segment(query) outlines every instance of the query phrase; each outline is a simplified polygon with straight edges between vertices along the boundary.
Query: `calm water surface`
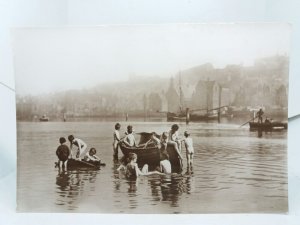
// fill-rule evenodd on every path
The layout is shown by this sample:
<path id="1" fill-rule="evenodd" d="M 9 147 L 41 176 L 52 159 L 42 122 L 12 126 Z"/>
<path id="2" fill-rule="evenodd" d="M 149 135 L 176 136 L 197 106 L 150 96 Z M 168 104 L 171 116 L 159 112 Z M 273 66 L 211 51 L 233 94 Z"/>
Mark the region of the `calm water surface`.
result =
<path id="1" fill-rule="evenodd" d="M 249 132 L 248 128 L 239 128 L 239 125 L 194 123 L 188 125 L 180 124 L 181 135 L 185 130 L 189 130 L 194 141 L 195 154 L 194 161 L 194 175 L 190 176 L 183 175 L 139 177 L 136 181 L 129 181 L 114 171 L 117 167 L 112 160 L 112 135 L 114 126 L 114 122 L 49 122 L 45 123 L 33 122 L 18 122 L 18 181 L 17 198 L 19 211 L 50 212 L 84 212 L 107 213 L 200 213 L 261 212 L 282 213 L 288 211 L 287 184 L 287 131 L 280 131 L 269 133 L 265 133 L 259 138 L 257 132 Z M 97 154 L 107 165 L 100 170 L 60 171 L 54 167 L 54 163 L 57 159 L 55 153 L 60 136 L 67 137 L 70 133 L 84 140 L 89 146 L 97 148 Z M 135 132 L 146 131 L 155 131 L 159 133 L 169 130 L 171 123 L 163 122 L 130 122 L 134 127 Z M 123 122 L 121 130 L 123 134 L 128 123 Z M 186 168 L 186 159 L 184 163 Z"/>

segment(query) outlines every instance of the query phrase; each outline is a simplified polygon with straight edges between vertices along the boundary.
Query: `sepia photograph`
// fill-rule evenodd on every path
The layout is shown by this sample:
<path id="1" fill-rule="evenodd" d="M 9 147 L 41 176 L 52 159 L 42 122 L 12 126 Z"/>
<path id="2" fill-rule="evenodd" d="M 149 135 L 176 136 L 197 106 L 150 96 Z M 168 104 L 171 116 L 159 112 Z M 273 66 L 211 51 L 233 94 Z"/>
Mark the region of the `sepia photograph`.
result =
<path id="1" fill-rule="evenodd" d="M 15 81 L 16 85 L 17 147 L 17 212 L 152 214 L 258 213 L 288 213 L 287 140 L 288 114 L 289 63 L 291 27 L 285 23 L 210 23 L 204 24 L 112 25 L 89 27 L 16 28 L 12 30 Z"/>

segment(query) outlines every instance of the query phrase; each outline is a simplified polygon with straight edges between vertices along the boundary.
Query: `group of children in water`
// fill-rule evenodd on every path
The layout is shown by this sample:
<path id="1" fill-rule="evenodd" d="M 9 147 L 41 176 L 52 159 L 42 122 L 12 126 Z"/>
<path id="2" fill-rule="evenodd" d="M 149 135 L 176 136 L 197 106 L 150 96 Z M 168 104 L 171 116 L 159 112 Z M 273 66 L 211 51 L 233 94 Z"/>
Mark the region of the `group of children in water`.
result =
<path id="1" fill-rule="evenodd" d="M 160 172 L 166 174 L 170 174 L 172 170 L 171 165 L 167 151 L 167 145 L 173 147 L 178 154 L 178 156 L 181 160 L 183 159 L 181 151 L 183 142 L 186 149 L 187 167 L 187 174 L 193 174 L 193 158 L 194 154 L 193 141 L 188 131 L 184 131 L 184 138 L 182 139 L 180 138 L 178 133 L 179 127 L 177 124 L 173 124 L 169 132 L 163 132 L 159 139 L 158 136 L 155 132 L 152 132 L 150 139 L 145 143 L 137 145 L 133 132 L 133 127 L 130 125 L 127 126 L 127 130 L 125 133 L 125 137 L 120 138 L 120 130 L 121 126 L 118 122 L 115 125 L 115 130 L 113 135 L 114 139 L 113 144 L 114 155 L 114 159 L 118 159 L 118 148 L 121 143 L 128 147 L 133 147 L 146 148 L 151 145 L 157 147 L 160 151 L 161 155 L 159 172 L 158 171 L 148 172 L 148 167 L 146 164 L 143 168 L 142 171 L 138 170 L 137 163 L 137 155 L 134 153 L 130 153 L 127 159 L 123 159 L 121 166 L 117 169 L 119 170 L 123 169 L 132 176 L 132 172 L 127 172 L 135 168 L 136 171 L 135 176 L 142 175 L 147 175 L 155 173 Z"/>
<path id="2" fill-rule="evenodd" d="M 160 151 L 160 166 L 157 171 L 148 172 L 148 165 L 146 165 L 140 170 L 137 164 L 137 155 L 134 153 L 130 153 L 127 158 L 123 158 L 121 161 L 122 163 L 118 170 L 124 169 L 127 177 L 130 177 L 142 175 L 148 175 L 156 173 L 159 174 L 171 174 L 172 168 L 167 150 L 168 145 L 174 148 L 181 160 L 183 159 L 181 151 L 183 142 L 186 149 L 187 167 L 187 173 L 189 174 L 193 173 L 193 158 L 194 154 L 193 141 L 188 131 L 184 131 L 184 139 L 180 138 L 178 133 L 179 127 L 177 124 L 172 124 L 170 132 L 163 132 L 160 137 L 154 132 L 152 133 L 150 138 L 147 142 L 140 145 L 137 145 L 133 131 L 133 127 L 130 125 L 127 126 L 127 130 L 124 137 L 121 138 L 120 133 L 121 124 L 117 123 L 116 122 L 113 137 L 113 155 L 115 160 L 118 160 L 118 149 L 121 143 L 128 147 L 133 147 L 146 148 L 151 145 L 157 147 Z M 70 143 L 70 148 L 67 144 L 65 137 L 59 137 L 59 145 L 56 151 L 56 154 L 58 158 L 58 166 L 62 168 L 66 167 L 69 157 L 77 160 L 94 161 L 100 161 L 99 157 L 96 156 L 96 149 L 92 148 L 87 152 L 87 144 L 82 140 L 69 134 L 68 139 Z M 75 146 L 76 152 L 74 153 L 73 149 Z"/>
<path id="3" fill-rule="evenodd" d="M 77 160 L 94 161 L 100 161 L 99 157 L 97 156 L 96 155 L 96 149 L 94 148 L 90 148 L 90 150 L 86 152 L 87 146 L 87 144 L 79 138 L 76 138 L 72 135 L 68 135 L 68 139 L 70 143 L 70 147 L 68 147 L 66 139 L 64 137 L 60 137 L 59 140 L 60 145 L 58 147 L 56 151 L 56 154 L 58 158 L 58 163 L 59 168 L 66 168 L 69 157 Z M 75 155 L 74 153 L 73 155 L 73 149 L 75 145 L 76 151 Z"/>

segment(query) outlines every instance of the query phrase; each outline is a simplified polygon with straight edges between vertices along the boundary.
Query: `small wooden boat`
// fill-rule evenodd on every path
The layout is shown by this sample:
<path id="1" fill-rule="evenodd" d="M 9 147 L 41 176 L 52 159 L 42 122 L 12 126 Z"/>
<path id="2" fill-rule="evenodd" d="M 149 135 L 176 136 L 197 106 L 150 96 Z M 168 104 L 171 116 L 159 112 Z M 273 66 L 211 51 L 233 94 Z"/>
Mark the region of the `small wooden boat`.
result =
<path id="1" fill-rule="evenodd" d="M 186 121 L 186 114 L 184 113 L 177 113 L 179 114 L 168 112 L 167 115 L 167 120 L 168 122 L 179 121 Z"/>
<path id="2" fill-rule="evenodd" d="M 265 122 L 261 123 L 257 122 L 249 122 L 250 130 L 259 130 L 257 129 L 265 130 L 282 129 L 287 129 L 288 124 L 285 122 Z"/>
<path id="3" fill-rule="evenodd" d="M 139 166 L 140 167 L 141 167 L 146 164 L 148 164 L 150 170 L 152 170 L 159 166 L 160 162 L 160 157 L 161 153 L 159 148 L 157 146 L 149 145 L 150 146 L 145 148 L 143 147 L 130 147 L 126 146 L 123 142 L 120 145 L 121 150 L 125 157 L 128 157 L 129 153 L 135 153 L 137 156 L 137 162 Z M 167 146 L 167 151 L 169 156 L 169 160 L 171 164 L 172 168 L 172 173 L 181 173 L 182 171 L 182 163 L 175 149 L 171 146 Z M 143 132 L 141 133 L 137 133 L 141 136 L 140 137 L 139 145 L 145 144 L 148 140 L 150 140 L 152 133 L 149 133 Z"/>
<path id="4" fill-rule="evenodd" d="M 100 161 L 89 161 L 81 160 L 81 161 L 73 159 L 69 159 L 67 163 L 67 169 L 72 169 L 100 169 L 101 166 L 105 166 L 105 164 Z"/>
<path id="5" fill-rule="evenodd" d="M 38 119 L 42 122 L 48 122 L 49 121 L 49 117 L 48 117 L 45 115 L 44 115 L 40 118 Z"/>
<path id="6" fill-rule="evenodd" d="M 216 120 L 218 119 L 218 115 L 216 114 L 208 114 L 202 115 L 192 114 L 190 115 L 191 121 L 207 121 Z"/>

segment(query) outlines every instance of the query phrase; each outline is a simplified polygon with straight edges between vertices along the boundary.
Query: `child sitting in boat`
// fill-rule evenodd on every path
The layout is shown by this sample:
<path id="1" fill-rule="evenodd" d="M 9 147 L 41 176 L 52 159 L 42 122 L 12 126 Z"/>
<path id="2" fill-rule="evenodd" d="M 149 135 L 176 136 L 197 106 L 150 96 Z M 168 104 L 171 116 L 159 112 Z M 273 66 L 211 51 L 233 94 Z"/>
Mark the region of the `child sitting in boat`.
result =
<path id="1" fill-rule="evenodd" d="M 165 174 L 170 174 L 172 173 L 171 164 L 169 160 L 169 158 L 167 154 L 162 153 L 161 155 L 160 168 L 160 172 L 164 173 Z"/>
<path id="2" fill-rule="evenodd" d="M 96 155 L 96 150 L 95 148 L 91 148 L 84 158 L 86 161 L 96 161 L 100 162 L 100 158 L 97 156 Z"/>
<path id="3" fill-rule="evenodd" d="M 87 144 L 85 142 L 78 138 L 76 138 L 72 135 L 70 135 L 69 134 L 68 139 L 70 142 L 70 147 L 71 151 L 74 145 L 77 147 L 76 158 L 77 159 L 81 160 L 81 159 L 84 155 L 85 151 L 87 148 Z M 71 157 L 72 159 L 72 155 L 71 153 Z"/>
<path id="4" fill-rule="evenodd" d="M 169 132 L 168 140 L 167 144 L 168 144 L 174 147 L 178 154 L 181 160 L 182 159 L 183 159 L 181 155 L 181 141 L 179 137 L 178 130 L 179 130 L 179 126 L 177 124 L 173 124 L 170 131 Z"/>
<path id="5" fill-rule="evenodd" d="M 67 161 L 69 157 L 70 153 L 70 149 L 69 148 L 65 143 L 66 143 L 66 139 L 64 137 L 60 137 L 59 140 L 60 145 L 58 147 L 56 151 L 56 154 L 58 158 L 59 159 L 57 165 L 58 163 L 59 168 L 65 168 L 67 165 Z"/>
<path id="6" fill-rule="evenodd" d="M 166 152 L 167 149 L 168 137 L 168 132 L 163 132 L 160 139 L 162 150 L 163 148 Z"/>
<path id="7" fill-rule="evenodd" d="M 194 154 L 193 141 L 191 137 L 190 138 L 190 133 L 187 131 L 185 131 L 184 134 L 185 137 L 183 141 L 186 149 L 187 166 L 187 174 L 189 174 L 193 173 L 193 158 Z"/>
<path id="8" fill-rule="evenodd" d="M 137 145 L 136 146 L 136 142 L 133 132 L 133 127 L 130 125 L 128 125 L 127 128 L 127 134 L 124 139 L 123 142 L 126 146 L 131 147 L 136 147 Z"/>
<path id="9" fill-rule="evenodd" d="M 160 138 L 159 140 L 156 136 L 156 134 L 157 133 L 153 132 L 152 131 L 150 139 L 144 144 L 144 148 L 149 147 L 158 147 L 160 150 L 161 146 L 161 143 Z"/>
<path id="10" fill-rule="evenodd" d="M 117 160 L 118 158 L 118 153 L 119 143 L 121 139 L 120 138 L 120 133 L 119 133 L 121 126 L 119 123 L 116 123 L 115 126 L 115 130 L 113 136 L 114 139 L 113 144 L 113 149 L 114 153 L 113 154 L 114 160 Z"/>

